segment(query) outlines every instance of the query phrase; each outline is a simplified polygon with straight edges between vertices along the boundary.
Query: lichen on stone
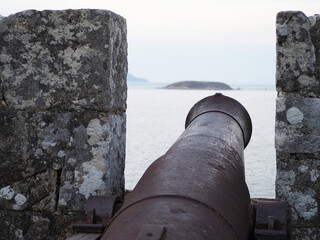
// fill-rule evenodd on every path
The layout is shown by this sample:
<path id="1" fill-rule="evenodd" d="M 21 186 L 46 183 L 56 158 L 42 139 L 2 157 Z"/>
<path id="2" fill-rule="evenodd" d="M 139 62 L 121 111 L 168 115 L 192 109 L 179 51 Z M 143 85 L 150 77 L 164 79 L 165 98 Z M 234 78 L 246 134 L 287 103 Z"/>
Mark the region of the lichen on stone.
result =
<path id="1" fill-rule="evenodd" d="M 0 188 L 0 231 L 14 239 L 22 237 L 26 239 L 65 239 L 67 227 L 75 216 L 84 209 L 86 199 L 91 195 L 102 194 L 115 194 L 122 195 L 124 191 L 124 171 L 126 108 L 127 43 L 126 34 L 126 20 L 120 16 L 107 10 L 80 9 L 82 10 L 46 11 L 27 10 L 7 17 L 0 22 Z M 8 226 L 2 227 L 4 219 L 13 219 L 17 224 L 10 222 Z M 21 212 L 20 216 L 14 212 Z"/>
<path id="2" fill-rule="evenodd" d="M 320 113 L 320 19 L 319 15 L 308 17 L 303 13 L 298 11 L 278 12 L 277 19 L 277 61 L 276 80 L 278 95 L 276 108 L 275 142 L 277 161 L 276 195 L 277 199 L 287 202 L 292 212 L 292 240 L 309 239 L 318 239 L 320 230 L 319 206 L 320 202 L 320 187 L 319 183 L 320 165 L 319 159 L 320 155 L 320 125 L 319 125 Z"/>

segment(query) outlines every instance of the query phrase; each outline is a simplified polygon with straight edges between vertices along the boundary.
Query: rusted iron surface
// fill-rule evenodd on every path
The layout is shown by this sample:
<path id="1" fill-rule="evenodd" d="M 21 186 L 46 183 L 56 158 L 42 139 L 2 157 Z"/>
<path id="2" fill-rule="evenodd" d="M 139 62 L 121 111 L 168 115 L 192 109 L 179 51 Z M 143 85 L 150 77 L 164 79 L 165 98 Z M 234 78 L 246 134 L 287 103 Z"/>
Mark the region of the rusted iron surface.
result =
<path id="1" fill-rule="evenodd" d="M 220 112 L 230 116 L 232 118 L 238 123 L 242 130 L 244 139 L 245 147 L 246 147 L 250 140 L 252 131 L 252 126 L 251 119 L 248 113 L 243 106 L 239 107 L 239 103 L 233 99 L 222 95 L 221 93 L 216 93 L 214 100 L 214 104 L 212 104 L 212 95 L 196 103 L 192 108 L 188 114 L 186 119 L 185 128 L 197 117 L 205 113 L 212 112 Z"/>
<path id="2" fill-rule="evenodd" d="M 137 240 L 160 240 L 164 239 L 165 231 L 166 233 L 166 228 L 165 226 L 157 225 L 146 224 L 144 225 L 143 225 L 136 239 Z"/>
<path id="3" fill-rule="evenodd" d="M 118 207 L 119 209 L 120 198 L 117 196 L 90 196 L 86 203 L 85 211 L 87 218 L 86 222 L 83 223 L 73 224 L 73 228 L 74 232 L 79 233 L 102 233 L 112 217 L 113 217 L 115 212 Z"/>
<path id="4" fill-rule="evenodd" d="M 247 240 L 249 232 L 249 221 L 248 206 L 250 198 L 244 175 L 243 150 L 250 138 L 252 129 L 250 117 L 244 107 L 236 101 L 221 94 L 216 94 L 197 103 L 191 110 L 187 118 L 185 131 L 167 152 L 150 166 L 144 174 L 122 207 L 112 220 L 102 238 L 103 240 L 138 239 L 146 224 L 160 226 L 166 229 L 160 239 L 184 240 L 205 239 L 240 239 Z"/>
<path id="5" fill-rule="evenodd" d="M 286 240 L 290 239 L 290 220 L 291 218 L 290 213 L 285 202 L 275 201 L 257 201 L 256 206 L 255 227 L 254 231 L 254 235 L 255 239 L 260 240 Z"/>

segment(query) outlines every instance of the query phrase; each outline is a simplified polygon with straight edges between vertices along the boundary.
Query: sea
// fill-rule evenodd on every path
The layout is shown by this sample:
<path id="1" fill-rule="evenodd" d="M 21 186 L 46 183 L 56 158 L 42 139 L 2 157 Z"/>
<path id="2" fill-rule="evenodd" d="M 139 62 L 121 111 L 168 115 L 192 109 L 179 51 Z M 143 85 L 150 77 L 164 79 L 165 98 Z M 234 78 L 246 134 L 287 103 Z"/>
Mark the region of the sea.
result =
<path id="1" fill-rule="evenodd" d="M 274 141 L 275 115 L 275 108 L 276 92 L 273 86 L 245 86 L 237 90 L 222 91 L 204 90 L 174 90 L 163 89 L 158 86 L 133 85 L 129 85 L 128 90 L 127 111 L 126 161 L 125 172 L 125 188 L 129 190 L 133 189 L 145 171 L 151 163 L 164 154 L 182 133 L 184 129 L 185 120 L 188 112 L 194 104 L 205 97 L 212 95 L 218 92 L 235 99 L 241 103 L 248 111 L 252 121 L 253 127 L 253 131 L 251 139 L 248 145 L 244 151 L 246 181 L 248 186 L 251 198 L 275 198 L 275 187 L 276 165 Z"/>

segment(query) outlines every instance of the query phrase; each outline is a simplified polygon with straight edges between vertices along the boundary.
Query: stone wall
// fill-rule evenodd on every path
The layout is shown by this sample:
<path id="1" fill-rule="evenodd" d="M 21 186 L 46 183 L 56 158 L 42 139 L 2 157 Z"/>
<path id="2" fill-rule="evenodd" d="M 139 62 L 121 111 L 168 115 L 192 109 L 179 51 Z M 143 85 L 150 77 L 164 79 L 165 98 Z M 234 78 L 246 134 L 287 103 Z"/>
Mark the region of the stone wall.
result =
<path id="1" fill-rule="evenodd" d="M 314 240 L 319 239 L 320 233 L 320 139 L 320 27 L 320 16 L 316 15 L 311 17 L 307 17 L 301 12 L 280 12 L 277 16 L 277 65 L 276 80 L 278 95 L 276 109 L 276 134 L 275 141 L 276 145 L 277 163 L 276 195 L 277 199 L 287 201 L 292 210 L 292 240 L 312 239 Z"/>
<path id="2" fill-rule="evenodd" d="M 0 21 L 0 180 L 0 239 L 64 239 L 70 232 L 70 224 L 76 219 L 82 217 L 85 201 L 91 195 L 124 194 L 124 162 L 125 152 L 127 48 L 125 19 L 109 11 L 94 10 L 37 11 L 29 10 L 5 18 Z"/>

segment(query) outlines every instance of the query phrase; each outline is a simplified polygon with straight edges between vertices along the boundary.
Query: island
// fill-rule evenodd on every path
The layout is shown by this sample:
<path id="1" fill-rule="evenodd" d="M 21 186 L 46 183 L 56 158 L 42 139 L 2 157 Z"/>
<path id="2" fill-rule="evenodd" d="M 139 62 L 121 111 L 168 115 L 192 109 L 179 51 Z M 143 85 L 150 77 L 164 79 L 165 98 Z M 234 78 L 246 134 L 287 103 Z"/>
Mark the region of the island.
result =
<path id="1" fill-rule="evenodd" d="M 180 81 L 182 82 L 178 82 L 165 86 L 164 89 L 185 89 L 206 90 L 233 90 L 230 86 L 224 83 L 220 82 L 215 82 L 197 81 Z"/>

